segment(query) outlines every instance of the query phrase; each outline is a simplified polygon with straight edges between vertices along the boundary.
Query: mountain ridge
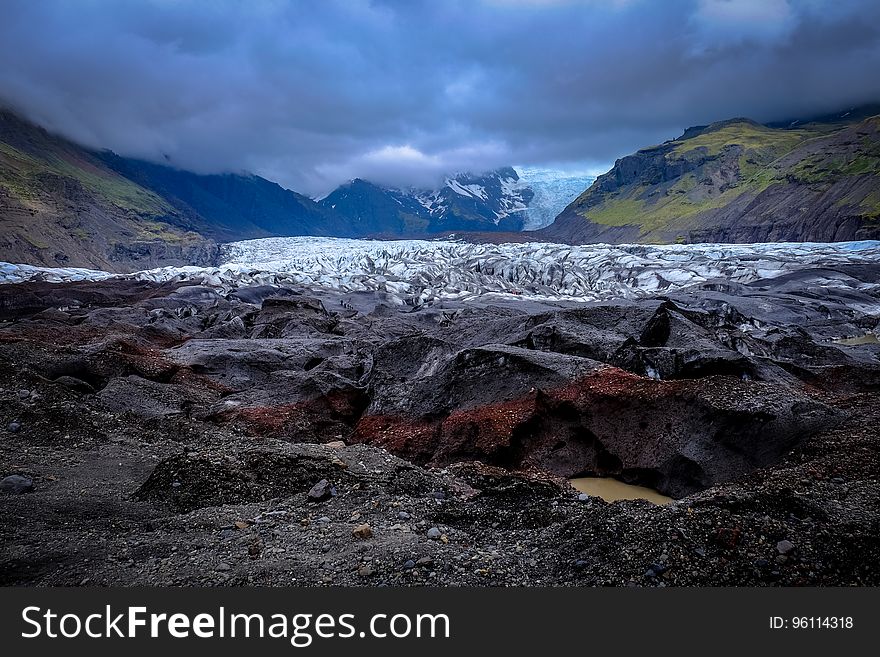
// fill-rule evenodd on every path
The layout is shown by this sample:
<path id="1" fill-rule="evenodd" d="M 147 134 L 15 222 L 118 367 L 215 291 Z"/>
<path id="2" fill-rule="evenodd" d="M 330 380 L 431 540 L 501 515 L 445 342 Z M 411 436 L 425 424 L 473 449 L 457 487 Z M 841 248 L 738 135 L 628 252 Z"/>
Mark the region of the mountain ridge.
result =
<path id="1" fill-rule="evenodd" d="M 0 260 L 48 266 L 79 266 L 124 271 L 167 265 L 210 264 L 218 257 L 218 242 L 291 234 L 351 236 L 344 219 L 304 196 L 256 175 L 231 173 L 204 175 L 118 155 L 110 151 L 95 151 L 54 134 L 10 111 L 0 110 Z"/>
<path id="2" fill-rule="evenodd" d="M 400 236 L 427 234 L 440 234 L 459 231 L 519 231 L 525 223 L 525 212 L 534 194 L 532 190 L 522 183 L 518 174 L 512 167 L 502 167 L 489 172 L 481 173 L 464 172 L 447 176 L 441 185 L 434 189 L 402 189 L 384 186 L 358 177 L 340 186 L 318 202 L 323 206 L 332 209 L 348 219 L 350 225 L 363 235 L 392 234 Z"/>
<path id="3" fill-rule="evenodd" d="M 394 238 L 455 235 L 473 241 L 542 241 L 572 243 L 661 243 L 799 241 L 837 241 L 880 238 L 880 115 L 870 114 L 876 105 L 808 120 L 762 124 L 742 116 L 686 129 L 680 136 L 623 157 L 573 200 L 548 227 L 524 232 L 540 182 L 507 166 L 482 174 L 462 173 L 451 175 L 437 189 L 394 189 L 356 178 L 317 201 L 253 174 L 227 173 L 204 175 L 76 145 L 7 110 L 0 110 L 0 260 L 47 266 L 80 266 L 121 272 L 166 265 L 211 264 L 217 259 L 218 243 L 253 238 L 297 235 Z M 572 192 L 570 186 L 539 202 L 546 204 Z"/>
<path id="4" fill-rule="evenodd" d="M 553 224 L 535 233 L 535 239 L 573 243 L 659 243 L 813 241 L 839 241 L 880 238 L 880 116 L 855 119 L 806 123 L 776 128 L 741 117 L 686 129 L 680 137 L 618 159 L 610 171 L 601 176 L 557 217 Z"/>
<path id="5" fill-rule="evenodd" d="M 161 266 L 208 265 L 217 260 L 218 243 L 274 236 L 320 236 L 394 238 L 483 231 L 503 233 L 522 229 L 532 192 L 511 166 L 482 174 L 462 173 L 447 176 L 443 186 L 432 190 L 403 190 L 387 188 L 359 179 L 343 184 L 319 202 L 251 173 L 198 174 L 166 165 L 123 156 L 110 151 L 89 149 L 51 132 L 9 110 L 0 111 L 0 261 L 47 266 L 76 266 L 122 272 Z"/>

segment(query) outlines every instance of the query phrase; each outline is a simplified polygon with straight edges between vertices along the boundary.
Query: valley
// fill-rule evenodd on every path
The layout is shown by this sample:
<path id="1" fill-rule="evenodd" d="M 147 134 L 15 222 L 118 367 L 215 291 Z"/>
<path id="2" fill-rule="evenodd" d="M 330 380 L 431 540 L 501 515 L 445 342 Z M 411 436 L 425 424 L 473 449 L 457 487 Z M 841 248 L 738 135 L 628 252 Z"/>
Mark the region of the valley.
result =
<path id="1" fill-rule="evenodd" d="M 664 244 L 857 241 L 880 238 L 877 190 L 880 173 L 880 135 L 876 105 L 851 111 L 804 122 L 763 125 L 745 118 L 689 128 L 678 138 L 619 159 L 609 172 L 597 177 L 531 167 L 503 167 L 484 173 L 450 173 L 433 188 L 390 188 L 358 178 L 343 184 L 318 201 L 247 172 L 203 174 L 81 147 L 5 110 L 0 115 L 0 261 L 46 267 L 80 267 L 125 273 L 164 266 L 213 266 L 222 261 L 222 244 L 260 238 L 303 236 L 394 239 L 456 240 L 475 243 Z"/>
<path id="2" fill-rule="evenodd" d="M 239 243 L 219 268 L 169 268 L 129 275 L 6 267 L 0 291 L 0 363 L 3 371 L 0 464 L 6 520 L 1 530 L 0 582 L 35 585 L 641 585 L 874 585 L 880 550 L 877 482 L 880 372 L 877 340 L 880 288 L 875 244 L 593 248 L 593 285 L 575 288 L 535 263 L 560 262 L 563 245 L 532 245 L 532 253 L 456 243 L 395 243 L 296 238 Z M 567 480 L 585 477 L 646 488 L 672 499 L 663 505 L 578 493 Z"/>

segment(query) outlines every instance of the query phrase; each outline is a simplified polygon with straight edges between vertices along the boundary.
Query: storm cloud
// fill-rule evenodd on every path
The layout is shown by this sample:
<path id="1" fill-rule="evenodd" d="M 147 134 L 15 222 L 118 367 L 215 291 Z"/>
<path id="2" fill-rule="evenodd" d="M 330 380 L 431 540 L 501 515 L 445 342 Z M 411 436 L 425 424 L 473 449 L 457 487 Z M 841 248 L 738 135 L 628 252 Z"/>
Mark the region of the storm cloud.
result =
<path id="1" fill-rule="evenodd" d="M 425 185 L 448 171 L 480 170 L 507 164 L 600 167 L 637 148 L 678 135 L 685 127 L 739 115 L 765 121 L 824 113 L 880 99 L 880 4 L 874 0 L 516 0 L 183 2 L 156 0 L 149 2 L 4 0 L 0 5 L 0 102 L 85 145 L 204 172 L 251 170 L 304 193 L 318 195 L 356 175 L 392 185 Z"/>

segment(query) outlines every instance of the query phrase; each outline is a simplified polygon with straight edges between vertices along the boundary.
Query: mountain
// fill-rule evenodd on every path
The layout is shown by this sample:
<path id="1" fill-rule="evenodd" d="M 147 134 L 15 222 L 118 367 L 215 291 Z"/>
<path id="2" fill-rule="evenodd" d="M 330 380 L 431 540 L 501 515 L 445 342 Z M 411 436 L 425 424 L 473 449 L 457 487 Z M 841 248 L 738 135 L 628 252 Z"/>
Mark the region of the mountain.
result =
<path id="1" fill-rule="evenodd" d="M 550 170 L 502 168 L 483 174 L 461 173 L 448 177 L 435 189 L 392 189 L 356 178 L 318 202 L 252 174 L 205 175 L 85 148 L 44 130 L 9 111 L 0 110 L 0 261 L 52 266 L 80 266 L 121 272 L 166 265 L 209 264 L 216 260 L 219 242 L 274 236 L 404 237 L 456 233 L 481 241 L 547 241 L 571 243 L 829 241 L 880 238 L 880 106 L 833 115 L 761 125 L 743 117 L 688 129 L 678 138 L 625 157 L 576 197 L 590 179 Z M 576 196 L 550 225 L 543 228 L 559 208 Z"/>
<path id="2" fill-rule="evenodd" d="M 201 220 L 201 234 L 216 240 L 223 241 L 272 236 L 307 235 L 330 236 L 348 236 L 352 234 L 345 220 L 337 214 L 327 210 L 306 196 L 284 188 L 276 183 L 252 174 L 223 174 L 203 175 L 143 161 L 121 157 L 108 150 L 97 155 L 109 168 L 128 179 L 153 191 L 169 202 L 180 213 Z"/>
<path id="3" fill-rule="evenodd" d="M 880 115 L 869 116 L 864 109 L 802 122 L 762 125 L 743 117 L 687 129 L 681 137 L 621 158 L 608 173 L 601 176 L 546 228 L 534 234 L 537 239 L 575 243 L 608 243 L 834 241 L 880 238 Z"/>
<path id="4" fill-rule="evenodd" d="M 533 191 L 523 183 L 514 169 L 509 166 L 481 175 L 462 173 L 446 179 L 443 186 L 436 190 L 420 193 L 417 198 L 429 212 L 437 231 L 495 230 L 500 231 L 522 230 L 524 214 L 533 196 Z"/>
<path id="5" fill-rule="evenodd" d="M 404 190 L 384 187 L 361 179 L 355 179 L 337 189 L 319 202 L 322 206 L 345 217 L 350 227 L 359 235 L 412 235 L 461 231 L 519 231 L 524 227 L 525 213 L 534 194 L 512 167 L 505 167 L 484 174 L 462 173 L 446 178 L 441 186 L 434 190 L 418 189 Z"/>
<path id="6" fill-rule="evenodd" d="M 357 236 L 384 234 L 396 235 L 425 232 L 430 223 L 430 216 L 426 209 L 415 196 L 406 192 L 380 186 L 358 178 L 340 186 L 319 202 L 321 206 L 345 217 L 350 228 Z"/>
<path id="7" fill-rule="evenodd" d="M 0 112 L 0 260 L 57 266 L 65 265 L 107 268 L 118 272 L 134 261 L 180 263 L 210 259 L 215 247 L 198 234 L 186 218 L 178 215 L 167 199 L 111 170 L 93 153 L 47 132 L 9 112 Z"/>
<path id="8" fill-rule="evenodd" d="M 557 216 L 591 184 L 595 181 L 596 176 L 585 173 L 538 167 L 515 167 L 521 181 L 533 191 L 533 197 L 525 213 L 523 229 L 529 231 L 540 229 L 552 223 Z"/>
<path id="9" fill-rule="evenodd" d="M 165 265 L 208 264 L 216 258 L 217 242 L 280 235 L 352 235 L 343 218 L 305 197 L 255 175 L 202 175 L 85 148 L 36 126 L 10 111 L 0 110 L 0 261 L 53 266 L 77 266 L 122 271 Z"/>

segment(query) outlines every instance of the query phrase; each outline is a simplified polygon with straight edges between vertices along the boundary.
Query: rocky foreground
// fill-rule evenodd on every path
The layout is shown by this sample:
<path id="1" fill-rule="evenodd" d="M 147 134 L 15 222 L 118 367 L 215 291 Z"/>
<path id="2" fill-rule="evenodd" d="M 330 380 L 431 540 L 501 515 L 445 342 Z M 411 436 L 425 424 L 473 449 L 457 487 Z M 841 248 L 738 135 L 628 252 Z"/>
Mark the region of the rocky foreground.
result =
<path id="1" fill-rule="evenodd" d="M 289 285 L 212 286 L 193 280 L 34 282 L 0 286 L 0 479 L 0 584 L 53 585 L 351 585 L 877 585 L 880 581 L 880 348 L 876 336 L 880 311 L 880 264 L 843 264 L 742 283 L 711 281 L 652 298 L 585 303 L 507 298 L 444 300 L 414 308 L 391 302 L 383 292 L 346 292 Z M 565 479 L 580 475 L 612 476 L 656 489 L 677 499 L 664 507 L 641 501 L 607 503 L 572 490 Z"/>

